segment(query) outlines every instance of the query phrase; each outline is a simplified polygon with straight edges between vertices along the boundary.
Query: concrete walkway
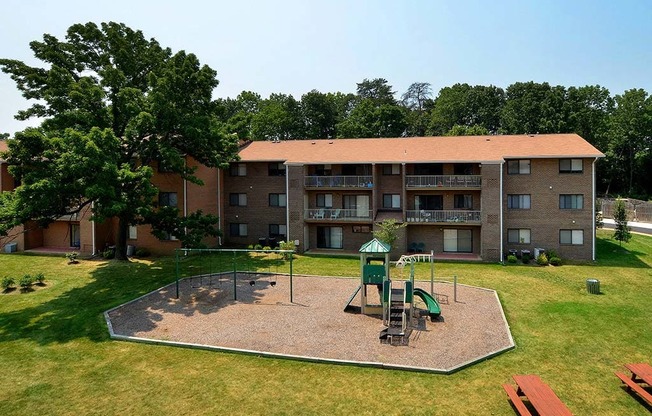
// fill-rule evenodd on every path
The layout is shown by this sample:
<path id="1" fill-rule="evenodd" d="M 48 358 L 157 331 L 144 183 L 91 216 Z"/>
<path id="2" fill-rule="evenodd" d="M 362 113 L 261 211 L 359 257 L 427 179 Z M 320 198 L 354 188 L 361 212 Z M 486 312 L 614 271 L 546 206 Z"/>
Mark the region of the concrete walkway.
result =
<path id="1" fill-rule="evenodd" d="M 636 222 L 632 221 L 628 221 L 627 224 L 631 229 L 631 231 L 649 235 L 652 235 L 652 223 Z M 615 229 L 615 221 L 612 219 L 603 219 L 604 227 L 610 229 Z"/>

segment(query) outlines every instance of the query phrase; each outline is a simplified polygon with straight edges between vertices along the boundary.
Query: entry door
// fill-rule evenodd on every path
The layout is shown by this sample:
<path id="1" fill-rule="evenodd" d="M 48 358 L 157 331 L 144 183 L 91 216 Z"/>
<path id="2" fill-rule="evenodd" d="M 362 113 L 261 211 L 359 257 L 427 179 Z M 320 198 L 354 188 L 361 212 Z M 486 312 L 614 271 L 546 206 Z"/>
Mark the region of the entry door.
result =
<path id="1" fill-rule="evenodd" d="M 356 215 L 357 217 L 366 218 L 369 216 L 369 196 L 365 195 L 359 195 L 357 196 L 356 207 Z"/>
<path id="2" fill-rule="evenodd" d="M 73 247 L 79 248 L 80 246 L 80 228 L 79 224 L 70 224 L 70 246 Z"/>
<path id="3" fill-rule="evenodd" d="M 453 229 L 444 229 L 444 252 L 458 252 L 457 235 L 457 231 L 459 230 Z"/>

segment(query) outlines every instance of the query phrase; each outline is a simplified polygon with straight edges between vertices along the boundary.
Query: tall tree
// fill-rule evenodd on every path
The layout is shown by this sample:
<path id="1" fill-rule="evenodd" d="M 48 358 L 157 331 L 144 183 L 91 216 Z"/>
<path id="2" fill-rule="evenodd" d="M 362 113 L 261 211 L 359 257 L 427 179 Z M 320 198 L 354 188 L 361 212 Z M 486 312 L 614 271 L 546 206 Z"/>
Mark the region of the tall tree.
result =
<path id="1" fill-rule="evenodd" d="M 362 82 L 357 84 L 357 94 L 360 100 L 370 99 L 377 105 L 387 104 L 392 105 L 396 104 L 396 100 L 394 97 L 395 91 L 393 91 L 391 86 L 385 78 L 377 78 L 369 80 L 365 78 Z"/>
<path id="2" fill-rule="evenodd" d="M 338 121 L 338 115 L 337 104 L 332 94 L 324 94 L 316 90 L 312 90 L 301 97 L 301 111 L 305 128 L 306 139 L 325 139 L 334 138 L 336 133 L 336 125 Z"/>
<path id="3" fill-rule="evenodd" d="M 607 160 L 616 169 L 611 169 L 610 183 L 616 186 L 616 191 L 620 190 L 630 195 L 637 193 L 647 194 L 651 192 L 649 177 L 652 172 L 652 121 L 652 97 L 642 89 L 633 89 L 624 92 L 624 94 L 615 96 L 616 106 L 610 121 L 610 139 L 606 150 Z"/>
<path id="4" fill-rule="evenodd" d="M 4 155 L 14 176 L 21 180 L 21 186 L 0 201 L 0 227 L 5 231 L 10 227 L 33 219 L 44 227 L 59 217 L 89 208 L 93 219 L 100 221 L 113 217 L 118 219 L 117 258 L 126 258 L 126 242 L 128 225 L 151 223 L 155 230 L 175 233 L 194 225 L 215 235 L 217 218 L 197 212 L 181 219 L 178 209 L 159 210 L 157 206 L 157 189 L 150 181 L 154 170 L 149 166 L 159 161 L 169 171 L 200 185 L 192 167 L 186 164 L 186 155 L 209 167 L 225 167 L 237 154 L 237 141 L 222 133 L 211 96 L 218 83 L 214 69 L 200 63 L 196 56 L 182 51 L 175 53 L 122 24 L 110 22 L 98 26 L 94 23 L 76 24 L 69 28 L 64 41 L 46 33 L 41 41 L 30 42 L 30 46 L 36 58 L 44 63 L 44 67 L 32 67 L 18 60 L 0 59 L 0 68 L 10 75 L 25 98 L 37 101 L 31 107 L 18 113 L 17 118 L 24 120 L 34 116 L 46 118 L 38 129 L 31 128 L 16 134 L 15 140 L 9 141 L 9 152 Z M 196 234 L 190 229 L 188 235 L 195 239 Z M 186 233 L 179 236 L 187 244 Z"/>
<path id="5" fill-rule="evenodd" d="M 225 100 L 218 100 L 218 108 L 217 112 L 219 117 L 225 124 L 226 131 L 232 134 L 236 134 L 239 139 L 243 140 L 252 138 L 252 122 L 253 118 L 258 112 L 262 100 L 259 94 L 249 91 L 243 91 L 234 99 L 228 98 Z"/>
<path id="6" fill-rule="evenodd" d="M 407 126 L 404 109 L 397 105 L 384 104 L 379 106 L 375 104 L 373 100 L 368 99 L 364 99 L 352 110 L 350 116 L 337 125 L 338 137 L 345 138 L 350 138 L 373 137 L 377 138 L 386 137 L 399 137 L 403 135 Z"/>
<path id="7" fill-rule="evenodd" d="M 401 97 L 401 103 L 407 110 L 407 120 L 408 125 L 406 135 L 409 136 L 421 136 L 425 135 L 428 123 L 428 110 L 432 105 L 432 91 L 430 83 L 421 82 L 417 82 L 410 85 L 405 93 Z"/>
<path id="8" fill-rule="evenodd" d="M 435 135 L 443 135 L 450 131 L 455 125 L 471 127 L 476 125 L 492 133 L 496 133 L 500 126 L 500 117 L 505 101 L 505 94 L 502 89 L 494 86 L 471 86 L 467 84 L 456 84 L 450 87 L 442 88 L 434 101 L 428 129 L 429 133 Z"/>
<path id="9" fill-rule="evenodd" d="M 251 127 L 252 139 L 257 140 L 285 140 L 305 137 L 302 122 L 299 102 L 291 95 L 279 94 L 271 94 L 269 98 L 261 102 L 259 111 L 252 117 Z"/>
<path id="10" fill-rule="evenodd" d="M 526 83 L 518 82 L 511 85 L 506 89 L 506 99 L 501 118 L 501 132 L 509 134 L 550 133 L 558 133 L 567 131 L 566 120 L 564 109 L 566 91 L 564 86 L 550 86 L 547 82 L 537 83 L 531 81 Z"/>

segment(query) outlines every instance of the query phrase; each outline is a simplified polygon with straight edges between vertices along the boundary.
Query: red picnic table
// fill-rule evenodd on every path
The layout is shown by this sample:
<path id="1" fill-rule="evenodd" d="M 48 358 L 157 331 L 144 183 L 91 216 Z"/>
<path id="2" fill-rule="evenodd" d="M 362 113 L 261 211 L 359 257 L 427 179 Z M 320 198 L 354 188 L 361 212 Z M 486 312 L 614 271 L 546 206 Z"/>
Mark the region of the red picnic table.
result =
<path id="1" fill-rule="evenodd" d="M 632 375 L 629 377 L 622 373 L 615 373 L 627 386 L 627 390 L 633 390 L 652 406 L 652 394 L 645 390 L 642 384 L 647 384 L 648 386 L 652 386 L 652 366 L 646 363 L 631 363 L 624 366 L 631 371 Z"/>
<path id="2" fill-rule="evenodd" d="M 503 387 L 514 404 L 519 414 L 526 416 L 531 414 L 523 402 L 523 398 L 527 398 L 539 415 L 544 416 L 572 416 L 571 412 L 561 400 L 556 395 L 553 390 L 536 375 L 514 375 L 513 378 L 518 386 L 515 390 L 512 385 L 506 384 Z"/>

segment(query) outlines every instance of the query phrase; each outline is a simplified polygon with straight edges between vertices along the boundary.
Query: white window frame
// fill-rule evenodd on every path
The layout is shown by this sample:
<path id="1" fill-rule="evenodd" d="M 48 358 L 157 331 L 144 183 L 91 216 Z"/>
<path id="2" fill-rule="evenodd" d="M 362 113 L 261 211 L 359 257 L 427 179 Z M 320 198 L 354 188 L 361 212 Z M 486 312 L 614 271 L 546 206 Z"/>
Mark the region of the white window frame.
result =
<path id="1" fill-rule="evenodd" d="M 287 201 L 286 194 L 284 193 L 270 193 L 268 197 L 269 206 L 272 207 L 286 207 L 287 205 Z"/>
<path id="2" fill-rule="evenodd" d="M 247 194 L 245 193 L 230 193 L 229 196 L 229 205 L 232 206 L 246 207 L 247 205 Z M 233 196 L 237 196 L 237 200 L 235 204 L 233 200 L 233 198 L 232 200 Z"/>
<path id="3" fill-rule="evenodd" d="M 507 163 L 508 175 L 522 175 L 531 173 L 531 159 L 520 159 L 518 160 L 508 160 Z M 513 168 L 516 163 L 517 169 L 513 169 Z"/>
<path id="4" fill-rule="evenodd" d="M 566 210 L 579 210 L 583 209 L 583 194 L 560 194 L 559 201 L 559 208 Z"/>
<path id="5" fill-rule="evenodd" d="M 566 173 L 578 174 L 583 173 L 583 159 L 559 159 L 559 173 L 565 174 Z M 565 164 L 567 161 L 568 167 L 562 168 L 562 164 Z"/>
<path id="6" fill-rule="evenodd" d="M 383 194 L 383 208 L 388 209 L 400 209 L 401 207 L 401 201 L 400 194 L 393 194 L 389 193 L 387 194 Z M 389 201 L 390 203 L 388 207 L 386 203 L 387 202 L 386 198 L 389 197 Z"/>
<path id="7" fill-rule="evenodd" d="M 230 223 L 229 228 L 229 233 L 231 237 L 247 237 L 248 235 L 248 224 L 246 223 Z M 234 224 L 238 226 L 238 234 L 234 234 L 232 233 Z"/>

